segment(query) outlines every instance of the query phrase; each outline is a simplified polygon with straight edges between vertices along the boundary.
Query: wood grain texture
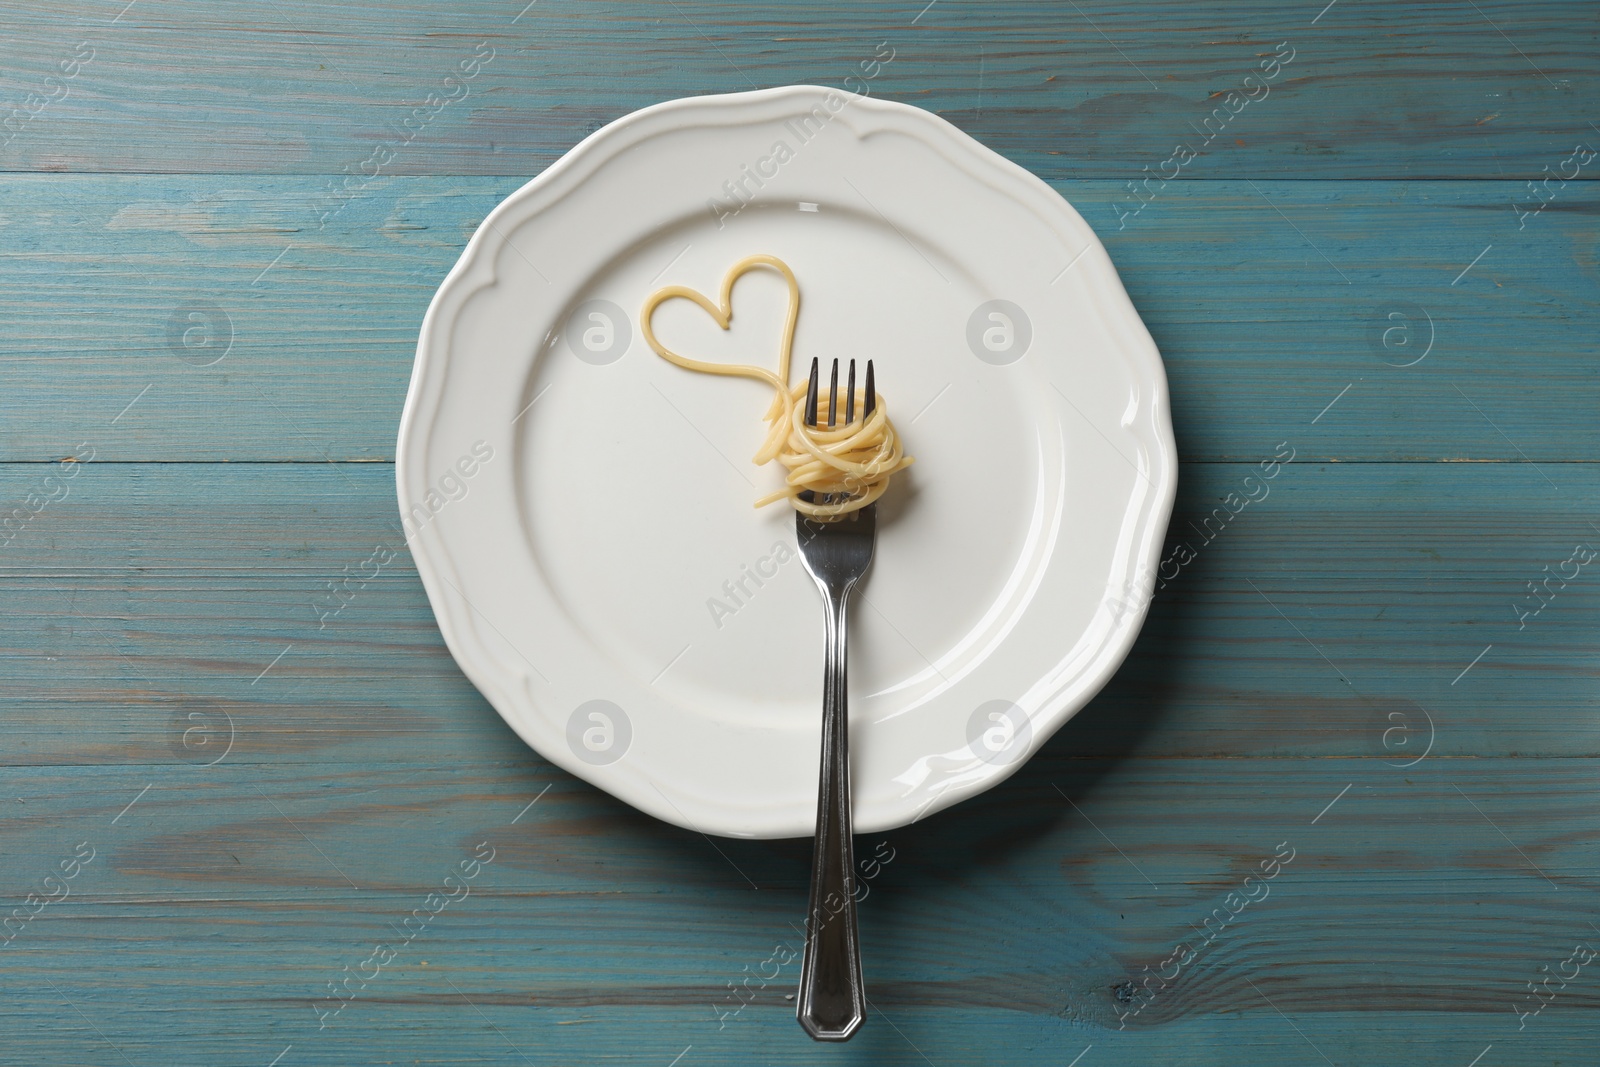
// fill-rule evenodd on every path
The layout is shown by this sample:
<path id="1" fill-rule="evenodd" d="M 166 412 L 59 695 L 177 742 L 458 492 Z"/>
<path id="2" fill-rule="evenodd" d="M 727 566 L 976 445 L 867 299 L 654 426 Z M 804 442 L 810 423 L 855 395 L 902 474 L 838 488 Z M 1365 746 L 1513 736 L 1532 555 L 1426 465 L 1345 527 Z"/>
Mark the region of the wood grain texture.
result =
<path id="1" fill-rule="evenodd" d="M 1072 727 L 1066 749 L 1077 756 L 1366 757 L 1400 763 L 1429 744 L 1436 757 L 1600 755 L 1600 559 L 1535 600 L 1526 587 L 1558 569 L 1580 542 L 1600 550 L 1600 470 L 1589 464 L 1558 465 L 1559 492 L 1525 464 L 1318 464 L 1295 459 L 1220 531 L 1213 513 L 1257 466 L 1213 463 L 1186 467 L 1152 611 L 1129 664 Z M 407 763 L 525 761 L 526 750 L 458 672 L 443 645 L 397 526 L 392 467 L 386 464 L 93 464 L 0 549 L 0 572 L 12 609 L 0 615 L 0 662 L 9 740 L 0 760 L 11 765 L 206 763 L 234 730 L 230 763 Z M 382 545 L 398 558 L 323 624 L 329 585 Z M 24 500 L 53 467 L 0 465 L 0 502 Z M 917 618 L 891 621 L 918 642 Z M 1491 642 L 1496 647 L 1457 682 L 1457 675 Z"/>
<path id="2" fill-rule="evenodd" d="M 806 842 L 709 842 L 652 820 L 570 780 L 560 780 L 513 826 L 511 821 L 552 779 L 538 768 L 245 767 L 224 763 L 212 768 L 11 769 L 4 773 L 9 807 L 7 889 L 20 897 L 81 840 L 97 850 L 71 897 L 40 914 L 8 947 L 7 1033 L 25 1032 L 42 1062 L 104 1063 L 109 1040 L 137 1061 L 264 1064 L 289 1043 L 302 1063 L 377 1062 L 394 1053 L 458 1065 L 507 1061 L 510 1042 L 539 1063 L 632 1062 L 692 1046 L 700 1063 L 819 1063 L 828 1051 L 793 1039 L 787 981 L 750 987 L 755 1000 L 733 1017 L 729 989 L 794 937 L 807 874 Z M 864 903 L 865 960 L 878 1022 L 844 1053 L 851 1063 L 982 1063 L 1068 1059 L 1092 1042 L 1105 1062 L 1230 1062 L 1307 1058 L 1295 1028 L 1340 1059 L 1407 1048 L 1406 1062 L 1452 1064 L 1467 1041 L 1525 1050 L 1518 1062 L 1555 1062 L 1580 1054 L 1600 993 L 1578 984 L 1519 1033 L 1513 1010 L 1527 981 L 1593 936 L 1595 784 L 1589 760 L 1426 761 L 1406 773 L 1363 759 L 1230 761 L 1225 778 L 1212 760 L 1077 760 L 1053 747 L 993 793 L 886 838 L 888 858 Z M 481 841 L 495 851 L 469 892 L 403 945 L 396 928 Z M 1198 946 L 1195 961 L 1120 1030 L 1118 988 L 1160 965 L 1180 943 Z M 312 1006 L 381 942 L 401 951 L 323 1030 Z M 1200 926 L 1269 856 L 1293 854 L 1265 895 L 1202 944 Z M 116 966 L 86 974 L 76 963 L 112 954 Z M 97 1035 L 68 1006 L 93 1010 Z"/>
<path id="3" fill-rule="evenodd" d="M 4 148 L 0 164 L 11 170 L 340 174 L 386 142 L 399 150 L 387 173 L 533 175 L 601 124 L 661 99 L 809 82 L 843 86 L 886 40 L 895 56 L 870 82 L 849 85 L 933 110 L 1045 178 L 1136 178 L 1168 156 L 1283 41 L 1295 55 L 1262 100 L 1245 108 L 1193 166 L 1193 176 L 1530 179 L 1594 133 L 1591 107 L 1600 84 L 1600 27 L 1584 0 L 1465 0 L 1410 4 L 1281 5 L 1254 0 L 1197 5 L 1161 0 L 1132 9 L 1106 0 L 1009 2 L 746 4 L 682 0 L 669 4 L 487 0 L 366 6 L 289 0 L 195 3 L 141 0 L 120 16 L 111 0 L 71 0 L 48 8 L 7 12 L 4 51 L 9 109 L 27 106 L 27 93 L 53 98 Z M 482 47 L 491 58 L 461 88 L 444 81 Z M 70 80 L 47 84 L 82 47 L 92 56 Z"/>
<path id="4" fill-rule="evenodd" d="M 1579 326 L 1600 312 L 1600 194 L 1591 183 L 1570 183 L 1543 213 L 1521 220 L 1511 205 L 1525 190 L 1511 182 L 1175 182 L 1121 229 L 1112 205 L 1128 195 L 1114 182 L 1057 182 L 1056 187 L 1099 232 L 1167 362 L 1180 454 L 1186 461 L 1259 460 L 1286 438 L 1307 458 L 1334 460 L 1495 460 L 1546 462 L 1600 459 L 1600 439 L 1588 429 L 1600 400 L 1600 340 Z M 0 401 L 0 460 L 50 460 L 89 440 L 102 460 L 389 460 L 425 307 L 481 217 L 521 183 L 500 178 L 392 178 L 318 230 L 315 179 L 263 177 L 14 176 L 0 180 L 6 215 L 0 230 L 0 283 L 12 296 L 0 365 L 16 368 Z M 653 358 L 637 339 L 631 358 Z"/>
<path id="5" fill-rule="evenodd" d="M 1535 1016 L 1530 991 L 1584 943 L 1600 946 L 1600 570 L 1529 590 L 1600 534 L 1600 228 L 1593 184 L 1569 181 L 1533 216 L 1529 181 L 1556 170 L 1580 141 L 1600 148 L 1600 23 L 1579 0 L 1277 5 L 1075 2 L 572 3 L 72 0 L 0 13 L 0 590 L 0 916 L 39 912 L 0 930 L 0 1065 L 641 1064 L 1071 1065 L 1377 1063 L 1456 1067 L 1589 1062 L 1600 977 L 1591 964 Z M 1157 592 L 1138 644 L 1115 680 L 1009 781 L 963 805 L 859 846 L 886 856 L 862 908 L 870 1023 L 842 1049 L 806 1042 L 792 1015 L 809 843 L 716 841 L 658 823 L 555 769 L 518 740 L 452 664 L 397 530 L 391 459 L 419 323 L 432 293 L 487 210 L 605 121 L 668 97 L 799 82 L 841 85 L 884 40 L 895 50 L 870 92 L 931 109 L 1051 182 L 1101 235 L 1167 361 L 1183 471 Z M 1281 42 L 1295 51 L 1281 75 L 1138 213 L 1130 182 L 1159 167 Z M 323 626 L 316 600 L 381 543 L 398 557 Z M 387 147 L 394 158 L 328 219 L 331 185 Z M 1295 454 L 1257 502 L 1244 478 L 1282 447 Z M 1294 850 L 1260 900 L 1238 903 L 1278 849 Z M 461 893 L 462 861 L 495 850 Z"/>

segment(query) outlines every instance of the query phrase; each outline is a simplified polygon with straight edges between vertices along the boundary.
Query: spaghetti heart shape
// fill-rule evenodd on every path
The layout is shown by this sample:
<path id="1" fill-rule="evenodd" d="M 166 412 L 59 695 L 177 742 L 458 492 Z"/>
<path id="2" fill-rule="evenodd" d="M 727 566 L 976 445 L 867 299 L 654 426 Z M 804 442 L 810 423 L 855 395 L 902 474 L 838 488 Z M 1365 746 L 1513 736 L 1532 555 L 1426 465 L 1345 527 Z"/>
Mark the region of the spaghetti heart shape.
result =
<path id="1" fill-rule="evenodd" d="M 726 273 L 721 285 L 719 306 L 698 291 L 683 285 L 666 286 L 647 297 L 640 314 L 642 332 L 648 344 L 658 355 L 685 369 L 706 373 L 753 378 L 771 385 L 776 392 L 766 417 L 770 425 L 767 438 L 755 456 L 754 463 L 764 464 L 776 456 L 782 446 L 784 431 L 782 416 L 788 405 L 785 401 L 793 395 L 788 384 L 793 343 L 800 309 L 800 294 L 797 280 L 786 263 L 772 255 L 754 255 L 738 262 Z M 659 340 L 653 329 L 653 315 L 662 303 L 672 299 L 687 299 L 701 308 L 725 331 L 730 329 L 733 315 L 731 290 L 740 277 L 763 266 L 778 272 L 787 283 L 788 303 L 779 352 L 777 374 L 753 365 L 723 364 L 695 359 L 674 352 Z"/>
<path id="2" fill-rule="evenodd" d="M 773 255 L 752 255 L 733 265 L 723 278 L 718 303 L 696 290 L 682 285 L 667 286 L 649 295 L 640 311 L 641 330 L 649 346 L 664 359 L 686 369 L 709 374 L 746 377 L 765 382 L 775 390 L 766 417 L 769 432 L 753 460 L 760 465 L 777 458 L 789 472 L 783 489 L 757 501 L 756 507 L 787 498 L 796 510 L 817 519 L 832 519 L 867 506 L 884 493 L 890 476 L 913 462 L 904 455 L 880 395 L 870 415 L 864 403 L 848 405 L 864 414 L 840 427 L 808 425 L 804 415 L 807 385 L 789 386 L 793 344 L 800 306 L 799 284 L 789 266 Z M 785 278 L 789 297 L 776 374 L 755 365 L 717 363 L 691 358 L 671 350 L 654 334 L 653 315 L 662 304 L 673 299 L 688 299 L 707 313 L 725 331 L 732 327 L 732 289 L 740 277 L 758 268 L 770 268 Z"/>

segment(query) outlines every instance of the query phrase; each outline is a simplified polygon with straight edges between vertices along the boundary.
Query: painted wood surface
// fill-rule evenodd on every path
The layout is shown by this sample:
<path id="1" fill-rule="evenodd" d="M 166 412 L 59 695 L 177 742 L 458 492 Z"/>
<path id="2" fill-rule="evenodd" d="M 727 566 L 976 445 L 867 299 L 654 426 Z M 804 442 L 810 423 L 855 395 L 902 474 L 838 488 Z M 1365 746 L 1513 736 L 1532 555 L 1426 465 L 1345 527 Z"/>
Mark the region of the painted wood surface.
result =
<path id="1" fill-rule="evenodd" d="M 64 901 L 48 906 L 7 946 L 7 1041 L 50 1063 L 115 1063 L 107 1038 L 136 1062 L 266 1064 L 288 1045 L 299 1062 L 518 1062 L 513 1043 L 534 1063 L 666 1063 L 692 1045 L 683 1063 L 923 1063 L 1066 1062 L 1090 1044 L 1103 1063 L 1316 1061 L 1297 1028 L 1336 1062 L 1465 1063 L 1491 1041 L 1514 1063 L 1582 1062 L 1600 995 L 1580 981 L 1519 1030 L 1515 1011 L 1542 963 L 1554 971 L 1576 941 L 1594 943 L 1592 813 L 1599 797 L 1588 760 L 1426 761 L 1407 773 L 1364 759 L 1230 761 L 1223 776 L 1214 760 L 1077 760 L 1055 745 L 1004 787 L 936 821 L 884 835 L 886 858 L 863 904 L 866 965 L 876 1023 L 840 1054 L 793 1038 L 793 965 L 762 964 L 795 939 L 793 916 L 804 907 L 807 843 L 708 842 L 663 826 L 571 780 L 559 780 L 514 826 L 510 823 L 553 779 L 542 766 L 296 767 L 37 768 L 8 774 L 8 869 L 32 889 L 83 841 L 96 851 Z M 1183 943 L 1196 957 L 1130 1019 L 1127 996 Z M 399 926 L 454 871 L 457 900 L 419 929 Z M 494 860 L 464 883 L 458 865 L 487 841 Z M 1276 854 L 1293 858 L 1261 889 L 1243 882 Z M 326 985 L 355 973 L 337 1017 Z M 400 951 L 385 967 L 367 962 L 376 942 Z M 1225 903 L 1240 888 L 1262 898 L 1244 907 Z M 743 1001 L 728 990 L 750 978 Z"/>
<path id="2" fill-rule="evenodd" d="M 1588 463 L 1551 466 L 1559 492 L 1525 464 L 1320 464 L 1296 459 L 1221 528 L 1213 513 L 1258 467 L 1215 463 L 1186 468 L 1155 601 L 1129 665 L 1074 726 L 1070 752 L 1083 757 L 1370 757 L 1398 762 L 1426 746 L 1442 757 L 1600 755 L 1600 645 L 1591 633 L 1600 611 L 1600 561 L 1562 568 L 1580 543 L 1600 554 L 1600 471 Z M 11 610 L 0 617 L 9 709 L 6 766 L 206 762 L 231 718 L 238 736 L 230 763 L 370 763 L 379 769 L 449 759 L 498 762 L 520 755 L 520 745 L 456 669 L 442 643 L 393 514 L 393 468 L 386 464 L 89 464 L 0 551 Z M 0 466 L 0 501 L 22 501 L 48 477 L 36 463 Z M 364 585 L 360 564 L 383 545 L 397 558 Z M 331 615 L 329 582 L 351 574 L 346 607 Z M 917 618 L 894 618 L 893 627 L 919 642 Z M 1530 698 L 1528 678 L 1537 677 L 1537 704 L 1507 717 Z M 720 639 L 709 622 L 695 641 Z M 1457 680 L 1487 644 L 1495 647 Z"/>
<path id="3" fill-rule="evenodd" d="M 1600 946 L 1600 571 L 1570 562 L 1600 547 L 1599 232 L 1592 171 L 1529 188 L 1600 137 L 1600 28 L 1590 3 L 1469 0 L 1409 4 L 913 3 L 299 3 L 69 2 L 0 14 L 0 576 L 0 915 L 0 1064 L 592 1064 L 1223 1065 L 1396 1063 L 1456 1067 L 1589 1062 L 1600 976 L 1573 946 Z M 453 666 L 395 522 L 391 459 L 417 329 L 431 294 L 487 210 L 600 124 L 661 98 L 802 81 L 843 85 L 882 40 L 895 52 L 864 88 L 934 110 L 1053 183 L 1104 239 L 1168 364 L 1183 470 L 1160 583 L 1138 646 L 1111 685 L 1008 782 L 969 803 L 859 845 L 878 860 L 862 910 L 871 1022 L 847 1047 L 814 1047 L 792 1021 L 808 843 L 713 841 L 655 822 L 554 768 L 520 743 Z M 1283 41 L 1294 59 L 1165 187 L 1128 188 L 1192 136 Z M 398 557 L 330 619 L 318 598 L 381 544 Z M 1262 499 L 1242 504 L 1243 478 L 1280 446 L 1295 453 Z M 340 211 L 336 186 L 385 145 L 394 154 Z"/>
<path id="4" fill-rule="evenodd" d="M 1056 182 L 1056 187 L 1100 233 L 1167 362 L 1181 456 L 1187 461 L 1256 461 L 1287 437 L 1305 457 L 1332 460 L 1500 460 L 1546 462 L 1600 459 L 1600 437 L 1589 431 L 1600 400 L 1600 337 L 1580 327 L 1600 310 L 1600 193 L 1590 181 L 1572 182 L 1534 216 L 1522 184 L 1503 182 L 1194 181 L 1173 183 L 1120 228 L 1114 204 L 1131 202 L 1119 182 Z M 13 375 L 0 402 L 0 459 L 53 460 L 90 441 L 101 460 L 391 460 L 419 326 L 432 294 L 482 216 L 521 182 L 489 178 L 393 178 L 317 229 L 320 187 L 314 179 L 253 176 L 29 176 L 0 177 L 7 225 L 0 226 L 0 286 L 13 295 L 0 361 L 33 372 Z M 640 341 L 630 358 L 652 358 Z"/>
<path id="5" fill-rule="evenodd" d="M 28 112 L 0 159 L 14 170 L 356 174 L 380 143 L 395 150 L 386 173 L 532 175 L 604 122 L 662 99 L 803 82 L 836 85 L 930 108 L 1046 178 L 1137 178 L 1197 131 L 1228 90 L 1252 89 L 1259 99 L 1242 108 L 1186 177 L 1537 178 L 1593 131 L 1595 93 L 1600 87 L 1600 25 L 1586 0 L 1453 0 L 1408 4 L 1157 0 L 1134 8 L 1107 0 L 962 0 L 746 4 L 707 0 L 643 3 L 463 0 L 449 4 L 136 0 L 67 0 L 7 14 L 7 106 Z M 1264 90 L 1244 82 L 1282 42 L 1292 58 Z M 888 42 L 894 58 L 863 79 L 878 42 Z"/>
<path id="6" fill-rule="evenodd" d="M 766 970 L 804 894 L 805 843 L 716 842 L 662 826 L 558 772 L 524 748 L 452 667 L 409 564 L 381 576 L 323 630 L 310 606 L 328 577 L 391 537 L 387 464 L 91 464 L 7 546 L 7 888 L 19 902 L 83 840 L 105 865 L 14 939 L 22 970 L 110 1008 L 95 1020 L 137 1063 L 177 1046 L 194 1062 L 264 1062 L 287 1046 L 305 1062 L 342 1062 L 394 1044 L 453 1063 L 497 1062 L 508 1036 L 539 1062 L 630 1062 L 669 1032 L 710 1062 L 810 1062 L 819 1053 L 793 1041 L 786 981 L 751 985 L 747 1009 L 725 985 Z M 1094 1044 L 1110 1063 L 1186 1056 L 1220 1064 L 1293 1054 L 1290 1028 L 1247 983 L 1340 1059 L 1399 1048 L 1430 1064 L 1425 1034 L 1448 1018 L 1453 1038 L 1512 1041 L 1551 1055 L 1582 1048 L 1596 995 L 1579 987 L 1517 1032 L 1524 987 L 1586 936 L 1597 883 L 1593 840 L 1597 594 L 1579 579 L 1520 628 L 1511 606 L 1541 559 L 1560 562 L 1574 540 L 1592 543 L 1593 466 L 1564 464 L 1554 491 L 1525 464 L 1315 464 L 1296 461 L 1209 543 L 1183 533 L 1254 466 L 1193 466 L 1173 530 L 1200 550 L 1157 596 L 1145 634 L 1118 680 L 1015 778 L 990 794 L 886 839 L 893 857 L 867 901 L 868 958 L 878 1012 L 942 1062 L 989 1062 L 991 1041 L 1021 1063 Z M 459 861 L 484 839 L 499 851 L 486 881 L 322 1030 L 328 983 L 359 965 Z M 1133 1017 L 1131 992 L 1285 839 L 1298 853 L 1274 891 Z M 51 1018 L 31 1050 L 53 1062 L 102 1062 L 100 1040 L 34 982 L 10 1007 L 19 1026 Z M 884 1027 L 849 1053 L 861 1062 L 923 1062 Z M 119 976 L 84 980 L 71 967 L 115 948 Z M 170 1020 L 166 999 L 208 1005 L 209 1022 Z M 42 476 L 39 464 L 0 468 L 13 495 Z M 255 1042 L 277 1043 L 260 1059 L 227 1058 Z M 1373 1019 L 1408 1036 L 1376 1039 Z"/>

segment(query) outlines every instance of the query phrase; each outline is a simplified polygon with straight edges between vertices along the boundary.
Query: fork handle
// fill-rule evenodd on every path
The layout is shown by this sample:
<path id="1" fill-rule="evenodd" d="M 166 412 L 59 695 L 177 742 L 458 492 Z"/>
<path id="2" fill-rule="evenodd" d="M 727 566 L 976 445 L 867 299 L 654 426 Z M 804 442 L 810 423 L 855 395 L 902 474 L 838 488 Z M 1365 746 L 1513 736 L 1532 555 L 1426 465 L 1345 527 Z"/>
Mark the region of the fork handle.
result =
<path id="1" fill-rule="evenodd" d="M 797 1007 L 797 1019 L 813 1039 L 820 1041 L 847 1041 L 866 1019 L 856 910 L 848 733 L 846 612 L 849 588 L 835 594 L 823 587 L 827 609 L 824 696 L 818 809 L 804 955 Z"/>

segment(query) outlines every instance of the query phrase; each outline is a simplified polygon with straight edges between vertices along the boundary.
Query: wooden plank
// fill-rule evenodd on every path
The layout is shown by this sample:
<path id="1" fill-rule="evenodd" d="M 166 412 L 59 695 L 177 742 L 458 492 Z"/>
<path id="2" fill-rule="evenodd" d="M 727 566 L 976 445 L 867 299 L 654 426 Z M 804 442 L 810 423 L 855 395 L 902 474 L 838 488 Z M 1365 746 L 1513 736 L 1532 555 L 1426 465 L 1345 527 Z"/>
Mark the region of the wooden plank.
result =
<path id="1" fill-rule="evenodd" d="M 1600 392 L 1595 332 L 1573 328 L 1597 314 L 1595 244 L 1599 192 L 1575 182 L 1543 213 L 1519 218 L 1511 205 L 1523 187 L 1503 182 L 1208 182 L 1178 182 L 1118 229 L 1127 192 L 1111 181 L 1056 183 L 1102 235 L 1168 363 L 1181 456 L 1187 459 L 1256 461 L 1286 438 L 1305 457 L 1332 460 L 1483 459 L 1544 462 L 1600 459 L 1600 438 L 1589 430 Z M 318 232 L 315 179 L 256 177 L 12 177 L 1 180 L 7 223 L 0 230 L 0 283 L 11 296 L 0 356 L 13 371 L 0 404 L 0 459 L 55 460 L 88 440 L 103 460 L 390 460 L 422 313 L 476 223 L 518 183 L 500 178 L 390 178 Z"/>
<path id="2" fill-rule="evenodd" d="M 49 906 L 9 944 L 0 1017 L 42 1063 L 107 1063 L 112 1042 L 134 1062 L 265 1063 L 292 1044 L 296 1062 L 507 1062 L 506 1041 L 541 1063 L 637 1062 L 646 1052 L 667 1062 L 692 1044 L 696 1063 L 812 1063 L 820 1053 L 792 1032 L 792 963 L 734 1014 L 727 985 L 759 972 L 805 907 L 806 842 L 719 842 L 663 825 L 564 779 L 523 812 L 551 779 L 519 768 L 383 767 L 366 762 L 341 767 L 7 768 L 3 892 L 19 901 L 83 841 L 96 851 L 62 902 Z M 1407 1063 L 1459 1067 L 1489 1043 L 1530 1063 L 1579 1057 L 1600 992 L 1577 980 L 1520 1033 L 1513 1006 L 1579 942 L 1594 943 L 1592 822 L 1598 794 L 1590 759 L 1433 761 L 1401 773 L 1370 759 L 1232 760 L 1221 777 L 1214 760 L 1076 760 L 1047 754 L 989 795 L 863 846 L 885 857 L 863 903 L 866 969 L 876 1016 L 857 1044 L 874 1063 L 1065 1062 L 1093 1043 L 1098 1063 L 1190 1062 L 1234 1065 L 1314 1059 L 1307 1038 L 1335 1062 L 1359 1062 L 1383 1041 L 1400 1042 Z M 1127 990 L 1183 945 L 1197 957 L 1131 1015 Z M 371 979 L 321 1031 L 317 1011 L 346 967 Z M 459 897 L 424 924 L 398 928 L 436 890 Z M 459 866 L 484 841 L 494 858 L 465 884 Z M 381 942 L 397 951 L 388 969 L 360 966 Z M 117 965 L 86 973 L 80 962 L 114 955 Z"/>
<path id="3" fill-rule="evenodd" d="M 1203 6 L 1160 0 L 1133 11 L 1107 0 L 1065 6 L 1041 0 L 1003 5 L 826 2 L 754 9 L 715 0 L 686 0 L 666 10 L 646 2 L 527 6 L 508 0 L 344 6 L 318 2 L 175 4 L 70 0 L 47 8 L 6 14 L 4 110 L 17 114 L 0 162 L 9 170 L 342 174 L 389 146 L 388 174 L 535 174 L 600 124 L 664 99 L 808 81 L 844 87 L 929 108 L 1046 178 L 1138 178 L 1186 141 L 1201 152 L 1189 176 L 1531 179 L 1595 135 L 1582 104 L 1600 92 L 1600 40 L 1582 0 L 1454 0 L 1426 5 L 1316 4 L 1291 7 L 1239 0 Z M 1208 139 L 1202 126 L 1231 90 L 1257 96 Z M 1245 82 L 1275 52 L 1293 57 L 1269 82 Z M 892 50 L 893 61 L 877 67 L 878 42 Z"/>
<path id="4" fill-rule="evenodd" d="M 1398 765 L 1426 749 L 1440 757 L 1600 755 L 1600 649 L 1594 637 L 1600 605 L 1600 563 L 1564 565 L 1579 542 L 1600 550 L 1600 469 L 1587 463 L 1558 466 L 1559 492 L 1523 464 L 1314 464 L 1297 459 L 1263 482 L 1259 466 L 1212 464 L 1186 466 L 1153 610 L 1130 660 L 1107 690 L 1052 743 L 1054 752 L 1085 756 L 1361 756 Z M 444 648 L 396 524 L 391 467 L 377 464 L 93 464 L 0 548 L 9 611 L 0 615 L 6 765 L 208 763 L 231 737 L 230 764 L 359 763 L 388 767 L 440 761 L 537 763 L 460 674 Z M 380 544 L 397 556 L 336 615 L 323 619 L 329 582 L 360 569 Z M 0 466 L 0 501 L 23 503 L 54 467 Z M 1534 597 L 1527 584 L 1577 570 L 1576 579 L 1555 578 Z M 915 618 L 894 623 L 916 639 Z M 1248 494 L 1260 498 L 1220 521 Z"/>
<path id="5" fill-rule="evenodd" d="M 812 1064 L 1156 1064 L 1402 1063 L 1433 1067 L 1585 1062 L 1600 991 L 1589 968 L 1535 1016 L 1529 989 L 1600 935 L 1595 905 L 1600 591 L 1593 569 L 1531 589 L 1600 538 L 1597 396 L 1595 187 L 1552 182 L 1537 215 L 1528 183 L 1599 140 L 1600 28 L 1578 0 L 1444 0 L 1430 5 L 1005 3 L 738 5 L 723 2 L 436 5 L 72 0 L 0 18 L 0 282 L 7 289 L 0 430 L 0 560 L 0 902 L 10 916 L 84 843 L 96 851 L 62 900 L 0 937 L 0 1059 L 24 1064 Z M 485 212 L 600 124 L 662 98 L 804 81 L 841 85 L 882 42 L 895 51 L 868 88 L 933 110 L 1055 184 L 1102 236 L 1167 360 L 1184 470 L 1161 583 L 1138 646 L 1110 686 L 1007 783 L 954 809 L 859 845 L 886 857 L 862 908 L 872 1021 L 846 1051 L 813 1046 L 793 1023 L 794 959 L 763 982 L 778 945 L 797 949 L 810 843 L 714 841 L 658 823 L 555 769 L 516 739 L 453 665 L 394 526 L 394 431 L 426 302 Z M 325 627 L 316 600 L 379 543 L 398 557 Z M 1295 50 L 1268 94 L 1230 114 L 1226 94 L 1279 47 Z M 1182 142 L 1200 147 L 1178 181 L 1129 189 Z M 485 841 L 496 851 L 456 903 L 432 901 Z M 1280 845 L 1295 854 L 1255 903 L 1238 900 Z M 390 153 L 343 211 L 331 183 Z M 1156 978 L 1183 944 L 1196 953 L 1170 981 Z M 396 956 L 363 986 L 379 942 Z M 342 1011 L 328 984 L 356 974 Z M 1259 462 L 1293 450 L 1266 481 Z"/>

